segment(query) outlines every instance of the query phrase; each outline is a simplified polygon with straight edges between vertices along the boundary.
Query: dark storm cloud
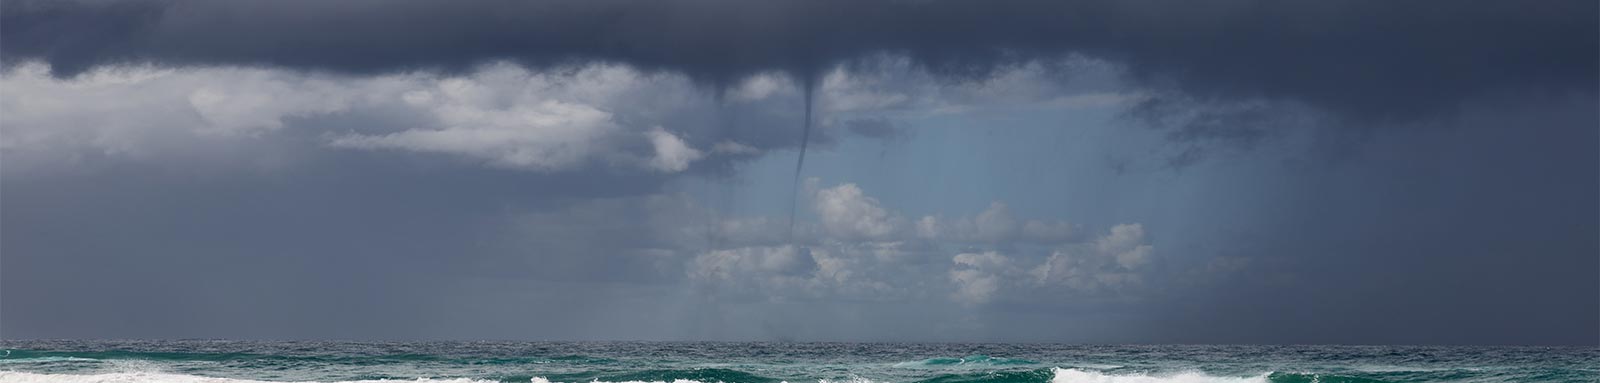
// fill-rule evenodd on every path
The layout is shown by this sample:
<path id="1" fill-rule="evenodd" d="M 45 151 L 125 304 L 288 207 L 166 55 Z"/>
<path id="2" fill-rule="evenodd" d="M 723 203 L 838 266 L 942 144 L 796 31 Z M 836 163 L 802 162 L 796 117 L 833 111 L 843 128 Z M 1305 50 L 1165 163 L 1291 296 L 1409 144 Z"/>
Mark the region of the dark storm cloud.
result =
<path id="1" fill-rule="evenodd" d="M 1238 268 L 1234 278 L 1175 298 L 1162 306 L 1165 315 L 1150 315 L 1153 338 L 1179 342 L 1361 343 L 1350 334 L 1382 338 L 1386 343 L 1551 344 L 1594 345 L 1600 334 L 1600 237 L 1600 199 L 1600 164 L 1596 160 L 1600 121 L 1593 97 L 1554 102 L 1505 100 L 1472 103 L 1460 120 L 1448 126 L 1388 131 L 1335 161 L 1305 161 L 1282 169 L 1291 175 L 1247 174 L 1249 189 L 1271 191 L 1259 196 L 1235 187 L 1224 200 L 1248 199 L 1241 211 L 1274 211 L 1270 218 L 1250 219 L 1254 234 L 1219 241 L 1210 249 L 1188 249 L 1194 254 L 1215 253 L 1207 269 Z"/>
<path id="2" fill-rule="evenodd" d="M 1152 87 L 1174 90 L 1204 100 L 1289 99 L 1365 120 L 1408 119 L 1454 106 L 1464 98 L 1493 91 L 1594 92 L 1597 4 L 1592 1 L 1493 2 L 1281 1 L 1164 2 L 1146 1 L 795 1 L 757 2 L 708 0 L 647 2 L 609 1 L 476 1 L 443 3 L 422 1 L 280 2 L 138 1 L 109 2 L 5 1 L 0 50 L 7 65 L 34 59 L 47 61 L 60 76 L 71 76 L 99 65 L 130 63 L 170 65 L 258 65 L 355 73 L 426 69 L 459 71 L 489 60 L 509 60 L 535 65 L 599 60 L 683 73 L 706 84 L 724 84 L 761 71 L 782 71 L 806 82 L 829 67 L 882 54 L 902 55 L 934 73 L 954 79 L 978 78 L 1018 62 L 1080 54 L 1124 63 L 1130 77 Z"/>
<path id="3" fill-rule="evenodd" d="M 284 145 L 308 165 L 271 170 L 174 164 L 186 160 L 219 162 L 214 158 L 138 161 L 87 157 L 72 168 L 46 172 L 9 169 L 0 185 L 0 249 L 5 267 L 0 268 L 0 336 L 61 338 L 196 337 L 265 338 L 481 338 L 504 337 L 549 338 L 660 337 L 674 329 L 656 329 L 654 334 L 622 331 L 615 328 L 646 328 L 637 323 L 584 331 L 582 316 L 613 316 L 575 307 L 571 300 L 658 299 L 652 292 L 631 291 L 616 297 L 615 285 L 660 287 L 662 273 L 646 258 L 625 252 L 652 244 L 630 220 L 593 218 L 590 206 L 656 192 L 661 179 L 637 174 L 615 175 L 599 172 L 528 176 L 518 171 L 467 166 L 439 160 L 397 161 L 394 157 L 281 142 L 315 139 L 282 134 L 249 143 L 255 147 Z M 560 330 L 543 332 L 462 317 L 484 312 L 473 317 L 536 317 Z M 608 218 L 641 216 L 626 206 L 613 208 Z M 568 317 L 537 312 L 551 306 L 573 308 Z M 260 151 L 238 150 L 234 156 L 248 157 Z M 466 321 L 473 326 L 438 326 Z M 309 121 L 313 124 L 346 123 L 341 121 Z"/>
<path id="4" fill-rule="evenodd" d="M 8 69 L 36 60 L 64 79 L 115 64 L 153 64 L 184 69 L 167 85 L 57 92 L 51 98 L 19 70 L 7 74 L 4 182 L 0 182 L 2 337 L 793 339 L 1355 343 L 1593 343 L 1600 331 L 1600 290 L 1596 290 L 1599 6 L 1594 1 L 0 1 L 0 60 Z M 1053 194 L 1051 203 L 1107 206 L 1116 220 L 1145 206 L 1179 212 L 1167 223 L 1132 216 L 1147 231 L 1161 261 L 1149 266 L 1150 297 L 1113 307 L 998 293 L 990 306 L 961 306 L 946 299 L 952 253 L 912 259 L 914 265 L 881 268 L 882 280 L 925 289 L 930 301 L 884 303 L 825 295 L 811 301 L 719 306 L 696 295 L 691 267 L 699 254 L 725 248 L 729 259 L 777 253 L 789 242 L 781 213 L 722 223 L 730 234 L 708 230 L 721 213 L 663 194 L 683 177 L 739 175 L 741 163 L 801 146 L 802 91 L 767 90 L 774 95 L 743 99 L 718 92 L 703 103 L 673 103 L 698 90 L 734 91 L 746 76 L 777 73 L 816 87 L 819 74 L 836 66 L 860 74 L 905 61 L 955 84 L 1039 64 L 1051 76 L 1071 72 L 1054 60 L 1084 56 L 1112 62 L 1127 82 L 1100 91 L 1136 96 L 1126 116 L 1159 129 L 1177 153 L 1164 159 L 1173 177 L 1117 188 L 1118 181 L 1145 177 L 1140 156 L 1170 152 L 1099 141 L 1117 172 L 1070 181 L 1103 187 L 1109 196 Z M 680 173 L 606 167 L 601 155 L 548 173 L 483 166 L 478 158 L 329 148 L 329 138 L 449 129 L 430 109 L 399 104 L 402 95 L 373 91 L 392 103 L 331 109 L 237 107 L 282 123 L 277 129 L 203 135 L 196 89 L 263 80 L 197 66 L 249 66 L 337 75 L 319 77 L 340 89 L 361 89 L 362 75 L 432 70 L 514 90 L 528 85 L 484 74 L 481 64 L 509 60 L 556 76 L 582 72 L 588 63 L 619 63 L 646 70 L 685 75 L 636 85 L 594 105 L 636 134 L 658 124 L 707 155 Z M 885 163 L 890 171 L 943 168 L 937 177 L 994 185 L 982 189 L 1048 188 L 1043 179 L 1081 176 L 1064 159 L 998 144 L 950 142 L 939 153 L 1029 154 L 1031 168 L 979 161 L 994 177 L 954 162 Z M 852 139 L 900 140 L 915 134 L 893 114 L 823 112 L 820 106 L 811 147 Z M 1241 148 L 1285 149 L 1273 127 L 1310 125 L 1314 136 L 1363 142 L 1345 148 L 1314 147 L 1288 161 L 1262 150 L 1237 162 L 1192 166 L 1224 142 Z M 805 296 L 810 290 L 754 289 L 792 277 L 793 268 L 718 281 L 759 298 Z M 876 182 L 889 208 L 920 188 L 915 171 Z M 1003 262 L 968 262 L 976 280 L 1028 280 Z M 926 318 L 968 316 L 988 327 L 976 335 L 933 326 Z M 265 86 L 231 89 L 277 102 L 316 92 Z M 641 134 L 615 139 L 609 154 L 655 153 Z M 499 111 L 505 105 L 559 98 L 494 97 L 470 106 Z M 1184 247 L 1176 238 L 1227 225 L 1238 237 L 1210 236 Z M 1070 323 L 1078 314 L 1111 315 L 1107 332 Z M 876 217 L 909 236 L 918 213 Z M 736 199 L 761 199 L 725 188 L 714 203 L 731 211 Z M 1033 169 L 1025 186 L 999 184 L 1010 169 Z M 916 94 L 920 72 L 883 87 Z M 1144 197 L 1168 184 L 1192 199 Z M 996 239 L 952 242 L 977 255 Z M 1053 254 L 1005 254 L 1028 267 Z M 1348 150 L 1338 161 L 1322 161 L 1316 150 Z M 437 75 L 411 84 L 415 89 L 438 90 Z M 1284 162 L 1284 169 L 1262 171 L 1245 162 Z M 938 103 L 898 103 L 888 109 L 938 106 Z M 1026 139 L 1057 145 L 1062 136 Z"/>

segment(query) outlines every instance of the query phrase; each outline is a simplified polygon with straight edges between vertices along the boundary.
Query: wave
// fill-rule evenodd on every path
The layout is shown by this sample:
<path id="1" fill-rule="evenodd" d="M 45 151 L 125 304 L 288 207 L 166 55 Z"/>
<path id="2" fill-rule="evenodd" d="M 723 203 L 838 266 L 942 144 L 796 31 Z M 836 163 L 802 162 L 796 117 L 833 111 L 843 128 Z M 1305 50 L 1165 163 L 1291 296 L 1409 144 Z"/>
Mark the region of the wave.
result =
<path id="1" fill-rule="evenodd" d="M 1117 374 L 1075 369 L 1052 368 L 1020 371 L 999 371 L 979 373 L 945 375 L 921 381 L 917 383 L 1301 383 L 1305 382 L 1346 383 L 1382 382 L 1377 380 L 1322 374 L 1272 373 L 1249 377 L 1212 376 L 1197 372 L 1170 374 Z M 93 374 L 50 374 L 8 371 L 0 371 L 0 383 L 286 383 L 257 380 L 211 377 L 161 372 L 142 371 Z M 759 382 L 786 383 L 782 381 L 733 370 L 717 369 L 647 371 L 615 377 L 584 379 L 572 383 L 736 383 Z M 408 382 L 431 383 L 488 383 L 500 381 L 465 378 L 418 378 L 409 380 L 399 379 L 378 379 L 339 381 L 329 383 L 385 383 Z M 559 383 L 543 377 L 521 377 L 512 381 L 527 381 L 533 383 Z M 852 383 L 875 383 L 870 380 L 858 377 L 846 380 Z M 823 379 L 817 383 L 837 383 L 836 381 Z"/>
<path id="2" fill-rule="evenodd" d="M 1050 383 L 1055 372 L 1051 369 L 1036 369 L 1019 371 L 1014 370 L 1006 371 L 996 371 L 943 375 L 919 381 L 916 383 Z"/>
<path id="3" fill-rule="evenodd" d="M 1270 382 L 1275 383 L 1385 383 L 1388 382 L 1384 380 L 1329 374 L 1299 373 L 1291 373 L 1275 372 L 1267 376 Z"/>
<path id="4" fill-rule="evenodd" d="M 11 383 L 286 383 L 280 382 L 225 378 L 154 372 L 130 372 L 95 374 L 46 374 L 22 372 L 0 371 L 0 382 Z M 461 378 L 442 379 L 418 378 L 414 380 L 360 380 L 335 382 L 339 383 L 385 383 L 408 382 L 437 383 L 492 383 L 496 381 Z"/>
<path id="5" fill-rule="evenodd" d="M 1338 382 L 1370 382 L 1370 380 L 1347 380 L 1328 375 L 1271 373 L 1247 377 L 1232 377 L 1208 375 L 1197 372 L 1189 372 L 1173 374 L 1115 374 L 1075 369 L 1051 368 L 1019 371 L 995 371 L 965 374 L 950 374 L 919 381 L 916 383 L 1259 383 Z M 678 379 L 613 381 L 601 379 L 595 379 L 584 382 L 577 381 L 565 383 L 743 383 L 743 380 L 712 380 Z M 563 383 L 540 377 L 532 377 L 532 383 Z M 870 379 L 852 378 L 847 382 L 856 383 L 874 383 Z M 818 383 L 838 383 L 838 381 L 823 379 Z"/>
<path id="6" fill-rule="evenodd" d="M 190 362 L 237 362 L 277 364 L 290 363 L 371 365 L 396 364 L 415 362 L 430 362 L 451 364 L 486 365 L 545 364 L 555 362 L 571 364 L 615 364 L 615 359 L 577 355 L 568 355 L 549 357 L 471 358 L 421 354 L 392 354 L 341 356 L 329 355 L 271 355 L 244 353 L 147 352 L 117 350 L 99 351 L 49 351 L 5 350 L 6 354 L 0 355 L 0 363 L 35 363 L 68 361 L 83 362 L 128 360 Z"/>
<path id="7" fill-rule="evenodd" d="M 950 358 L 946 357 L 925 359 L 920 361 L 897 363 L 895 367 L 938 367 L 961 366 L 996 366 L 1019 365 L 1034 365 L 1039 363 L 1031 360 L 997 357 L 992 357 L 985 355 L 972 355 L 967 357 L 957 358 Z"/>
<path id="8" fill-rule="evenodd" d="M 1260 383 L 1277 382 L 1269 379 L 1267 374 L 1251 377 L 1225 377 L 1208 375 L 1197 372 L 1187 372 L 1168 375 L 1150 374 L 1109 374 L 1095 371 L 1055 368 L 1050 383 Z"/>
<path id="9" fill-rule="evenodd" d="M 714 383 L 718 382 L 735 383 L 780 383 L 782 380 L 736 370 L 720 368 L 689 368 L 683 369 L 648 370 L 612 375 L 607 375 L 590 378 L 588 382 L 625 382 L 632 383 L 655 382 L 693 383 Z M 540 382 L 541 377 L 536 377 L 532 380 L 536 383 L 547 383 L 550 381 Z"/>
<path id="10" fill-rule="evenodd" d="M 417 354 L 406 354 L 354 357 L 342 356 L 308 356 L 268 355 L 245 353 L 143 352 L 117 350 L 95 351 L 49 351 L 7 350 L 5 354 L 0 356 L 0 361 L 21 362 L 64 359 L 82 361 L 94 360 L 99 361 L 129 360 L 150 361 L 199 362 L 270 361 L 290 361 L 336 363 L 364 360 L 389 360 L 399 362 L 437 359 L 437 357 Z"/>
<path id="11" fill-rule="evenodd" d="M 12 358 L 0 358 L 0 364 L 15 363 L 40 363 L 63 362 L 99 362 L 103 361 L 99 359 L 75 357 L 49 356 L 47 357 L 21 358 L 22 359 Z"/>
<path id="12" fill-rule="evenodd" d="M 1231 377 L 1207 375 L 1199 372 L 1189 372 L 1165 375 L 1136 375 L 1108 374 L 1102 372 L 1056 368 L 1050 383 L 1383 383 L 1383 380 L 1327 374 L 1273 372 L 1247 377 Z"/>

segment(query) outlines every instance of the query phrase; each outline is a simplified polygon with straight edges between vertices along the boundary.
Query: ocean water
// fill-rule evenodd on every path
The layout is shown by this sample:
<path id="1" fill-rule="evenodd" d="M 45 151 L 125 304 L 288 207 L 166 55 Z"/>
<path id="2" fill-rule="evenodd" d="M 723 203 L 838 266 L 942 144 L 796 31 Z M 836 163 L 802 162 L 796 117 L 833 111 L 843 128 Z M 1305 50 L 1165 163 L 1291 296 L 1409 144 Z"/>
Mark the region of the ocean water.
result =
<path id="1" fill-rule="evenodd" d="M 386 381 L 578 383 L 597 382 L 744 383 L 919 383 L 1234 382 L 1600 382 L 1600 349 L 1548 347 L 1276 346 L 982 344 L 609 342 L 258 342 L 187 340 L 183 341 L 0 341 L 0 382 L 361 382 Z"/>

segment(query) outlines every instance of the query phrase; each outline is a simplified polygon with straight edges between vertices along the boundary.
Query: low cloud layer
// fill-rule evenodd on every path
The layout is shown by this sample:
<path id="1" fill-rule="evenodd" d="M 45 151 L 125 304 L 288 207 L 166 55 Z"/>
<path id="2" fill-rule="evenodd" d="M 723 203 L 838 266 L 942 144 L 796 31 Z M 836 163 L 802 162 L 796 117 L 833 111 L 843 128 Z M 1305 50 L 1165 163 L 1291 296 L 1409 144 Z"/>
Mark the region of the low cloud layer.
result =
<path id="1" fill-rule="evenodd" d="M 786 1 L 775 2 L 701 1 L 645 3 L 602 1 L 491 2 L 325 2 L 301 1 L 258 4 L 150 0 L 106 3 L 19 1 L 5 3 L 3 53 L 7 66 L 38 59 L 49 63 L 57 75 L 73 76 L 103 65 L 151 63 L 162 66 L 263 66 L 369 74 L 432 69 L 460 72 L 497 59 L 541 67 L 576 62 L 606 62 L 682 73 L 695 80 L 724 88 L 758 73 L 776 71 L 809 82 L 834 67 L 881 55 L 900 55 L 944 77 L 984 77 L 1015 64 L 1079 54 L 1120 62 L 1139 81 L 1202 100 L 1293 100 L 1366 120 L 1407 117 L 1451 109 L 1466 97 L 1501 91 L 1586 92 L 1595 81 L 1595 3 L 1581 0 L 1543 2 L 1534 7 L 1511 3 L 1269 2 L 1244 0 L 1202 4 L 1125 1 L 1044 2 Z M 339 25 L 339 34 L 325 33 L 324 25 Z"/>
<path id="2" fill-rule="evenodd" d="M 852 300 L 889 301 L 948 299 L 955 303 L 982 304 L 997 300 L 1016 302 L 1070 298 L 1108 299 L 1122 297 L 1121 293 L 1139 288 L 1141 267 L 1152 261 L 1154 250 L 1139 223 L 1118 225 L 1086 242 L 1067 232 L 1025 232 L 1022 227 L 1078 228 L 1063 221 L 1021 220 L 1014 218 L 1003 203 L 996 202 L 976 216 L 944 219 L 962 223 L 925 231 L 928 223 L 942 220 L 930 215 L 918 220 L 922 228 L 914 228 L 909 219 L 889 208 L 851 182 L 815 189 L 820 180 L 812 179 L 811 206 L 818 220 L 815 227 L 804 227 L 800 242 L 788 243 L 761 240 L 781 237 L 736 229 L 717 233 L 723 236 L 750 236 L 730 241 L 740 246 L 709 251 L 694 258 L 687 271 L 691 281 L 718 294 L 753 299 L 813 299 L 844 298 Z M 720 224 L 713 227 L 772 222 L 777 220 L 743 218 Z M 782 230 L 777 226 L 767 226 L 764 230 Z M 948 280 L 930 277 L 949 274 Z"/>

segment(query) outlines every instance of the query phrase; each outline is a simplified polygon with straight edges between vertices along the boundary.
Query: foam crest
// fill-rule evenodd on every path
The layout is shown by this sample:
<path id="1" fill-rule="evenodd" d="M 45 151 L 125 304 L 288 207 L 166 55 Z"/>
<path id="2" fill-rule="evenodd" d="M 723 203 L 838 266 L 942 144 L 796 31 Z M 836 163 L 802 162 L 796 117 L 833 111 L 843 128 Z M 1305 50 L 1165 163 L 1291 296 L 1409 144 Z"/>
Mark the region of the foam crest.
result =
<path id="1" fill-rule="evenodd" d="M 894 367 L 905 368 L 930 367 L 983 367 L 1017 365 L 1029 365 L 1038 364 L 1035 361 L 1023 359 L 996 357 L 992 357 L 985 355 L 971 355 L 966 357 L 958 358 L 943 357 L 926 359 L 918 361 L 896 363 Z"/>
<path id="2" fill-rule="evenodd" d="M 670 381 L 644 381 L 638 380 L 616 381 L 610 381 L 592 380 L 584 383 L 724 383 L 719 381 L 709 382 L 705 382 L 697 380 L 687 379 L 675 379 Z M 532 383 L 563 383 L 561 382 L 553 382 L 543 377 L 533 377 L 531 380 Z M 780 382 L 784 383 L 788 382 Z"/>
<path id="3" fill-rule="evenodd" d="M 1190 372 L 1168 375 L 1114 375 L 1093 371 L 1074 369 L 1055 368 L 1051 383 L 1265 383 L 1269 381 L 1265 375 L 1253 377 L 1225 377 L 1211 376 L 1196 372 Z"/>
<path id="4" fill-rule="evenodd" d="M 127 372 L 96 374 L 46 374 L 22 372 L 0 371 L 0 383 L 286 383 L 251 380 L 223 378 L 156 372 Z M 408 382 L 437 383 L 491 383 L 491 381 L 460 378 L 452 379 L 436 379 L 421 378 L 414 380 L 369 380 L 334 382 L 335 383 L 385 383 Z"/>

